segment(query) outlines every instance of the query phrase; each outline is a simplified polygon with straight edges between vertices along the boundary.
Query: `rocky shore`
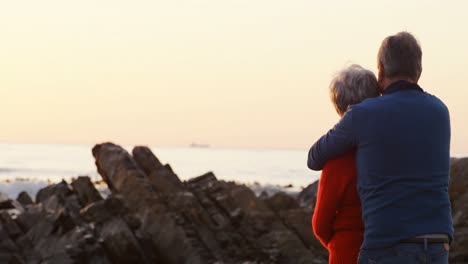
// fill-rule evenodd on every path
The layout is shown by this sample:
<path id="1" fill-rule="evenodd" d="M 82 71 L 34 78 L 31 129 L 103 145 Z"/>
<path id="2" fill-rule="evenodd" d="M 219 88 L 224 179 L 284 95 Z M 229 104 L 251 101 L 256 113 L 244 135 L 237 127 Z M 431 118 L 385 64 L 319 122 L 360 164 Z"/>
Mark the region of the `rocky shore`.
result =
<path id="1" fill-rule="evenodd" d="M 183 183 L 168 164 L 162 164 L 148 147 L 135 147 L 131 154 L 119 146 L 109 142 L 94 146 L 92 151 L 98 171 L 111 192 L 106 198 L 102 197 L 88 177 L 80 177 L 69 183 L 64 181 L 50 185 L 40 190 L 33 200 L 25 191 L 14 200 L 0 195 L 0 263 L 195 263 L 286 263 L 327 263 L 326 252 L 312 234 L 310 221 L 313 211 L 317 183 L 312 184 L 295 197 L 281 192 L 271 195 L 263 193 L 258 196 L 247 186 L 219 180 L 210 172 Z M 451 252 L 451 263 L 468 263 L 468 158 L 462 159 L 452 159 L 451 182 L 450 189 L 456 235 Z"/>

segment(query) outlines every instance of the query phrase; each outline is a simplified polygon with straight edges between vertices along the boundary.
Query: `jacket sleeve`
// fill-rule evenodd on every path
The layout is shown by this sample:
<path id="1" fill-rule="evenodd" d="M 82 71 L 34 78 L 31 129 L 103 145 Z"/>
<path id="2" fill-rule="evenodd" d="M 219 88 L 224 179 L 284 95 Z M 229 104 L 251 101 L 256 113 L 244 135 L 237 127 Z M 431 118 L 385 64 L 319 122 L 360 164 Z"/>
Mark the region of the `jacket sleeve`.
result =
<path id="1" fill-rule="evenodd" d="M 340 155 L 344 154 L 352 149 L 358 144 L 353 133 L 353 111 L 351 107 L 336 125 L 328 133 L 323 136 L 309 149 L 307 166 L 311 169 L 317 171 L 322 169 L 326 161 L 337 157 Z"/>
<path id="2" fill-rule="evenodd" d="M 333 228 L 338 208 L 342 200 L 347 184 L 347 178 L 340 177 L 349 170 L 350 166 L 348 165 L 349 161 L 347 156 L 344 156 L 326 163 L 322 172 L 319 182 L 316 204 L 313 215 L 312 221 L 312 225 L 315 236 L 317 237 L 324 247 L 328 248 L 328 245 L 334 234 Z"/>

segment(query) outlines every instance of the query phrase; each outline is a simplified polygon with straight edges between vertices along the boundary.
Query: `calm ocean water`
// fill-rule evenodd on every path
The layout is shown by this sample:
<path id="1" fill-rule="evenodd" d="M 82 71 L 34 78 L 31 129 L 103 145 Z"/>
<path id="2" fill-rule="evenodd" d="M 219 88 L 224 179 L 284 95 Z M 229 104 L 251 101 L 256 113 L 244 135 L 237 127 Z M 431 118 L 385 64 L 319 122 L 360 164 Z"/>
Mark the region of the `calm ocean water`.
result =
<path id="1" fill-rule="evenodd" d="M 169 163 L 183 181 L 203 174 L 212 170 L 218 178 L 248 184 L 258 183 L 269 188 L 275 188 L 279 186 L 294 185 L 288 190 L 297 191 L 318 179 L 320 173 L 311 171 L 306 166 L 307 151 L 293 150 L 261 150 L 206 148 L 183 148 L 151 147 L 162 163 Z M 101 180 L 97 172 L 91 152 L 92 145 L 46 145 L 0 144 L 0 192 L 14 198 L 23 190 L 33 195 L 41 188 L 45 186 L 50 182 L 57 182 L 63 179 L 69 181 L 74 177 L 85 175 L 89 176 L 94 180 Z M 468 156 L 463 154 L 452 154 L 456 157 Z M 128 145 L 126 149 L 131 152 L 132 147 Z"/>
<path id="2" fill-rule="evenodd" d="M 256 182 L 262 185 L 276 185 L 283 186 L 291 184 L 294 190 L 299 190 L 318 179 L 319 173 L 308 170 L 306 166 L 307 151 L 294 150 L 260 150 L 205 148 L 180 148 L 152 147 L 153 153 L 164 163 L 169 163 L 182 180 L 184 180 L 201 175 L 212 170 L 219 179 L 230 180 L 241 183 L 252 184 Z M 56 182 L 62 179 L 69 180 L 80 175 L 88 175 L 94 180 L 100 179 L 95 166 L 91 151 L 92 146 L 78 145 L 33 145 L 11 144 L 0 144 L 0 192 L 4 193 L 13 198 L 22 190 L 27 191 L 34 196 L 38 189 L 46 185 L 48 181 Z M 133 147 L 126 147 L 129 152 Z M 24 181 L 17 179 L 29 179 Z"/>

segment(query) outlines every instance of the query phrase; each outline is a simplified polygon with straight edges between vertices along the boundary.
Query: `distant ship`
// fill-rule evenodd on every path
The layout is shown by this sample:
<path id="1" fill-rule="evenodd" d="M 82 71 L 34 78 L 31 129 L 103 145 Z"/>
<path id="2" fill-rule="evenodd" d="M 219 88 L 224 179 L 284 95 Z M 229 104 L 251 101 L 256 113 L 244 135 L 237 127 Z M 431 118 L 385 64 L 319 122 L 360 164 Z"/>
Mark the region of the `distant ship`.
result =
<path id="1" fill-rule="evenodd" d="M 195 143 L 196 142 L 190 144 L 191 149 L 192 148 L 210 148 L 210 145 L 208 144 L 203 144 Z"/>

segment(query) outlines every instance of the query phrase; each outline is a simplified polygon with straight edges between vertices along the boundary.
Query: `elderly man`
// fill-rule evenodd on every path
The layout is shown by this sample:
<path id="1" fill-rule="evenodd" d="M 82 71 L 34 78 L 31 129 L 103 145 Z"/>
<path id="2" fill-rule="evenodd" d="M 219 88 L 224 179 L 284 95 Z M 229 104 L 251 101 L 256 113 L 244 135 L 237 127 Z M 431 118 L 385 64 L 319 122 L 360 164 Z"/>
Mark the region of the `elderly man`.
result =
<path id="1" fill-rule="evenodd" d="M 410 33 L 401 32 L 383 40 L 378 55 L 378 79 L 382 89 L 383 96 L 365 100 L 361 103 L 351 106 L 336 126 L 318 140 L 309 151 L 308 167 L 313 170 L 321 170 L 325 163 L 355 148 L 358 179 L 358 190 L 361 201 L 365 232 L 358 263 L 448 263 L 448 248 L 453 236 L 453 229 L 448 191 L 450 152 L 450 124 L 448 108 L 437 98 L 423 91 L 417 84 L 422 71 L 422 51 L 416 39 Z"/>

